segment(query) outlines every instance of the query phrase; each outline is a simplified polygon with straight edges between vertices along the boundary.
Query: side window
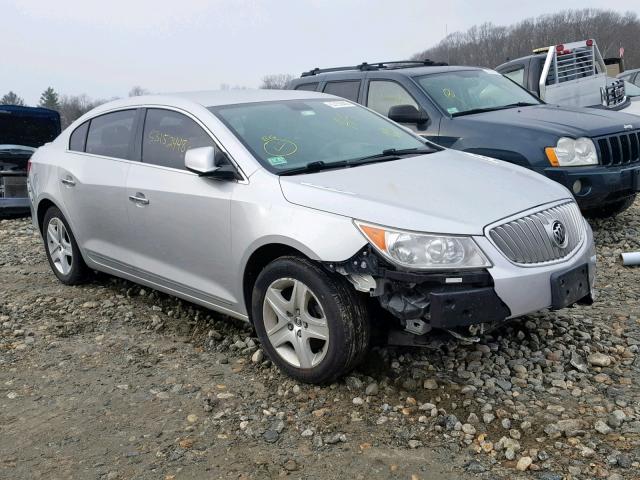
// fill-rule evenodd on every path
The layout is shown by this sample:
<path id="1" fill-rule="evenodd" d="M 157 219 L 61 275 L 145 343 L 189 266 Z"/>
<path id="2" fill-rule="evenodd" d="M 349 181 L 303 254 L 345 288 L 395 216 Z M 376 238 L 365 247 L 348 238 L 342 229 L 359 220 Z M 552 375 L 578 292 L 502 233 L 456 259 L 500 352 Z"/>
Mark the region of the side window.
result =
<path id="1" fill-rule="evenodd" d="M 324 88 L 324 93 L 332 94 L 352 101 L 357 102 L 360 84 L 359 80 L 355 81 L 341 81 L 327 82 Z"/>
<path id="2" fill-rule="evenodd" d="M 187 116 L 173 111 L 161 109 L 147 109 L 144 127 L 142 149 L 142 162 L 162 166 L 180 169 L 184 169 L 185 154 L 188 149 L 215 145 L 212 139 L 197 123 Z"/>
<path id="3" fill-rule="evenodd" d="M 318 82 L 314 82 L 312 83 L 306 83 L 300 84 L 295 87 L 295 90 L 312 91 L 316 91 L 318 84 Z"/>
<path id="4" fill-rule="evenodd" d="M 524 66 L 522 66 L 515 70 L 512 70 L 508 72 L 504 73 L 504 76 L 522 86 L 524 86 Z"/>
<path id="5" fill-rule="evenodd" d="M 69 144 L 69 150 L 81 152 L 84 152 L 87 137 L 87 133 L 89 125 L 89 121 L 86 121 L 74 130 L 70 137 Z"/>
<path id="6" fill-rule="evenodd" d="M 403 105 L 412 105 L 419 109 L 418 105 L 404 87 L 395 82 L 378 80 L 374 80 L 369 82 L 369 89 L 368 93 L 367 106 L 377 112 L 383 115 L 388 115 L 389 110 L 392 106 Z"/>
<path id="7" fill-rule="evenodd" d="M 631 82 L 632 83 L 635 85 L 640 87 L 640 73 L 636 73 L 634 79 L 633 77 Z"/>
<path id="8" fill-rule="evenodd" d="M 107 114 L 96 117 L 91 120 L 87 137 L 85 151 L 88 153 L 125 159 L 129 158 L 129 154 L 133 135 L 133 128 L 136 110 L 126 110 Z"/>

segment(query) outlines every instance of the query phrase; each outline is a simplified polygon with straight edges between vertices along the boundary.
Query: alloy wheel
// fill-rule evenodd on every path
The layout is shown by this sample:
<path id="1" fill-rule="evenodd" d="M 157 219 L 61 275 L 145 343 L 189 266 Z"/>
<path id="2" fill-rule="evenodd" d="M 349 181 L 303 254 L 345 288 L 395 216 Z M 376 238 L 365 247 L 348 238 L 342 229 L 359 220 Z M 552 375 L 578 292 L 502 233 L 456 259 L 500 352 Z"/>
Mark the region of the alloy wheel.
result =
<path id="1" fill-rule="evenodd" d="M 329 346 L 330 334 L 328 325 L 324 310 L 317 297 L 309 287 L 300 281 L 292 278 L 282 278 L 275 281 L 268 287 L 263 304 L 263 317 L 267 338 L 280 357 L 287 362 L 297 368 L 308 369 L 317 366 L 325 357 Z"/>
<path id="2" fill-rule="evenodd" d="M 57 271 L 66 276 L 71 271 L 73 259 L 72 247 L 70 237 L 64 224 L 58 217 L 52 217 L 47 226 L 47 245 L 50 258 Z"/>

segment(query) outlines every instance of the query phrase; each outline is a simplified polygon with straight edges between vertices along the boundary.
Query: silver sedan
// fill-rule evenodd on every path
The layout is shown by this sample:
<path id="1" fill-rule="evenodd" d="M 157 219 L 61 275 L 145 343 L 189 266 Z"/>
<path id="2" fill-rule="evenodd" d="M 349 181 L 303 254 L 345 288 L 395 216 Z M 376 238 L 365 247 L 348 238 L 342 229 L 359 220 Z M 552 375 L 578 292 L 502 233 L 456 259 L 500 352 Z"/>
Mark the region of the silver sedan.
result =
<path id="1" fill-rule="evenodd" d="M 166 292 L 230 316 L 252 322 L 269 358 L 290 376 L 312 383 L 329 382 L 358 365 L 370 345 L 372 328 L 386 332 L 390 342 L 420 344 L 435 328 L 468 338 L 509 319 L 545 308 L 561 308 L 591 299 L 595 273 L 595 256 L 591 231 L 566 188 L 528 170 L 499 161 L 440 148 L 370 110 L 337 97 L 302 91 L 231 91 L 136 97 L 104 104 L 80 118 L 51 143 L 39 149 L 31 159 L 28 183 L 33 219 L 42 236 L 53 273 L 66 285 L 84 282 L 92 270 L 106 272 Z"/>

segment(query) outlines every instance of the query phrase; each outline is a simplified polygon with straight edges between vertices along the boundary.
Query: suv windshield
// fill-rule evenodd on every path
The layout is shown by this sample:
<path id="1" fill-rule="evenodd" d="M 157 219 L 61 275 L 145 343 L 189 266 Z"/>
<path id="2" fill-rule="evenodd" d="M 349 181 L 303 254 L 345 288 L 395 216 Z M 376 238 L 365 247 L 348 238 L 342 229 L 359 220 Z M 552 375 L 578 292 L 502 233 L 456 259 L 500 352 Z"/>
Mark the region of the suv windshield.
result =
<path id="1" fill-rule="evenodd" d="M 456 116 L 528 105 L 536 105 L 542 102 L 512 81 L 492 70 L 460 70 L 417 77 L 417 81 L 430 97 L 434 101 L 445 111 L 451 115 Z"/>
<path id="2" fill-rule="evenodd" d="M 280 174 L 288 172 L 304 173 L 304 169 L 343 168 L 374 161 L 394 160 L 404 155 L 414 155 L 435 151 L 430 145 L 385 118 L 381 117 L 358 105 L 345 100 L 327 99 L 292 100 L 226 105 L 208 108 L 225 123 L 253 154 L 269 171 Z"/>

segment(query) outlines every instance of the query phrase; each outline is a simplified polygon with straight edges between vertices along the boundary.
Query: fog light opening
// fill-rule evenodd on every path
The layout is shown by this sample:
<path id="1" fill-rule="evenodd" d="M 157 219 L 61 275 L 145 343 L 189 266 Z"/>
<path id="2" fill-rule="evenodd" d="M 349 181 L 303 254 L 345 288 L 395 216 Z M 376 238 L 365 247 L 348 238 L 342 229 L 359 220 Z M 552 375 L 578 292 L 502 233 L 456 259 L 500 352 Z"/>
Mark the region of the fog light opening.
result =
<path id="1" fill-rule="evenodd" d="M 582 183 L 580 180 L 576 180 L 573 184 L 572 189 L 574 194 L 579 194 L 582 190 Z"/>

